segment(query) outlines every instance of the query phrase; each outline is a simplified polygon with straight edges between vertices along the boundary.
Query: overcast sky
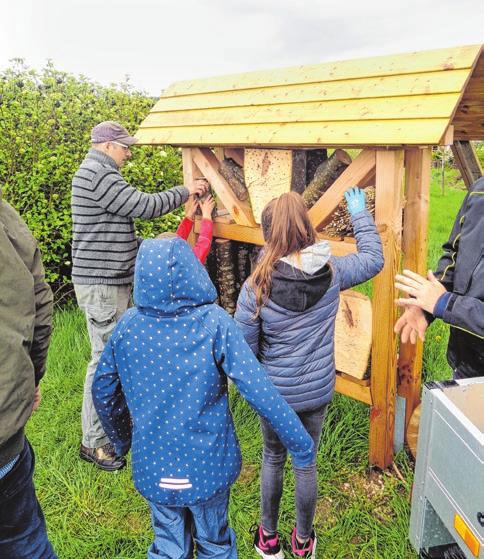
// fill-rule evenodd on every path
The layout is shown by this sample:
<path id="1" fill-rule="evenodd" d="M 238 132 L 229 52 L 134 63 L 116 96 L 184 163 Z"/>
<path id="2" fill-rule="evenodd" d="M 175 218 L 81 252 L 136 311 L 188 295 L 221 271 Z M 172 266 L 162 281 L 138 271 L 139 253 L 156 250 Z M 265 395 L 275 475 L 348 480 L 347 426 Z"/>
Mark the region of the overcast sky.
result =
<path id="1" fill-rule="evenodd" d="M 390 54 L 484 42 L 484 0 L 250 0 L 0 0 L 0 70 L 5 68 L 13 57 L 23 57 L 29 65 L 40 69 L 50 58 L 57 68 L 76 74 L 82 74 L 104 84 L 122 81 L 128 74 L 133 85 L 154 95 L 174 81 L 249 71 L 385 54 Z"/>

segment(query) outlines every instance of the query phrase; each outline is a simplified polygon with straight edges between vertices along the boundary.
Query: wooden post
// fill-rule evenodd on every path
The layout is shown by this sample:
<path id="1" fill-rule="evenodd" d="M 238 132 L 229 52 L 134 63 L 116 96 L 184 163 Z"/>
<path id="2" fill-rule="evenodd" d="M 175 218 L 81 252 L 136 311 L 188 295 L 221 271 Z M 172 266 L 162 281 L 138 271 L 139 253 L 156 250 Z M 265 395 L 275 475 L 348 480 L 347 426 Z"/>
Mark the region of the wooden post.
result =
<path id="1" fill-rule="evenodd" d="M 431 168 L 431 148 L 405 150 L 405 194 L 406 200 L 404 216 L 402 244 L 403 254 L 403 267 L 425 276 L 427 272 L 428 231 L 428 220 Z M 405 427 L 407 428 L 413 411 L 420 402 L 421 374 L 423 347 L 422 341 L 418 340 L 416 344 L 400 343 L 400 347 L 398 363 L 399 395 L 406 399 Z"/>
<path id="2" fill-rule="evenodd" d="M 196 165 L 193 160 L 193 154 L 191 148 L 183 148 L 182 151 L 183 176 L 185 185 L 190 184 L 194 179 L 199 178 L 203 178 L 203 175 Z M 195 229 L 193 228 L 187 240 L 188 243 L 192 246 L 196 243 L 196 238 Z"/>
<path id="3" fill-rule="evenodd" d="M 377 225 L 383 229 L 381 233 L 385 263 L 384 268 L 374 281 L 373 331 L 371 377 L 371 392 L 373 404 L 370 411 L 369 458 L 371 464 L 385 469 L 393 462 L 393 440 L 396 392 L 397 340 L 393 331 L 396 315 L 394 279 L 400 265 L 401 249 L 402 203 L 402 186 L 404 155 L 403 150 L 377 150 L 376 155 L 376 187 L 375 218 Z"/>
<path id="4" fill-rule="evenodd" d="M 465 184 L 468 189 L 472 184 L 482 176 L 483 172 L 474 147 L 470 141 L 455 141 L 451 148 L 454 155 L 455 161 L 460 171 Z"/>

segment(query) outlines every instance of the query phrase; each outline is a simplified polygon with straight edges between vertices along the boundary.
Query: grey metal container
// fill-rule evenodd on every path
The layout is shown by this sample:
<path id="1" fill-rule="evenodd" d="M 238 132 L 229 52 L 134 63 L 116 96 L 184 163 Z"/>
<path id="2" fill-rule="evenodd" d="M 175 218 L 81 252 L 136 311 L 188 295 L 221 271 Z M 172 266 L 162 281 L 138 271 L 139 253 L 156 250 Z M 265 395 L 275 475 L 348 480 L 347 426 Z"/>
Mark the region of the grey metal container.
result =
<path id="1" fill-rule="evenodd" d="M 423 391 L 421 418 L 417 451 L 417 458 L 413 491 L 410 525 L 410 541 L 422 557 L 446 557 L 446 555 L 432 554 L 432 550 L 445 549 L 446 544 L 457 544 L 461 551 L 461 556 L 469 558 L 484 558 L 484 378 L 426 384 Z"/>

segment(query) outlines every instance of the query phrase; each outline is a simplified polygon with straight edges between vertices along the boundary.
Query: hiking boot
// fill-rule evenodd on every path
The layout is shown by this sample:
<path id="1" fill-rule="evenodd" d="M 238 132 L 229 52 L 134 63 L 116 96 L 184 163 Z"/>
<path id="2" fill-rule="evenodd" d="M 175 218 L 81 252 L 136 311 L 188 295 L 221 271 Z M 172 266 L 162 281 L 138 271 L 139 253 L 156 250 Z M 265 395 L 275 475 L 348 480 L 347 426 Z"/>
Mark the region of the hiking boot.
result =
<path id="1" fill-rule="evenodd" d="M 306 542 L 302 544 L 297 540 L 296 535 L 296 528 L 294 528 L 292 534 L 291 540 L 292 546 L 292 553 L 297 557 L 301 557 L 307 559 L 316 559 L 316 549 L 317 539 L 314 530 L 312 530 L 311 536 Z"/>
<path id="2" fill-rule="evenodd" d="M 91 462 L 101 469 L 107 471 L 113 471 L 121 469 L 127 464 L 124 458 L 116 455 L 113 445 L 111 443 L 107 443 L 99 448 L 88 448 L 81 444 L 80 451 L 80 458 L 88 462 Z"/>
<path id="3" fill-rule="evenodd" d="M 265 536 L 262 529 L 262 526 L 255 526 L 250 530 L 254 532 L 254 547 L 257 553 L 262 557 L 266 559 L 284 559 L 284 555 L 279 540 L 279 535 L 277 534 L 270 536 Z"/>

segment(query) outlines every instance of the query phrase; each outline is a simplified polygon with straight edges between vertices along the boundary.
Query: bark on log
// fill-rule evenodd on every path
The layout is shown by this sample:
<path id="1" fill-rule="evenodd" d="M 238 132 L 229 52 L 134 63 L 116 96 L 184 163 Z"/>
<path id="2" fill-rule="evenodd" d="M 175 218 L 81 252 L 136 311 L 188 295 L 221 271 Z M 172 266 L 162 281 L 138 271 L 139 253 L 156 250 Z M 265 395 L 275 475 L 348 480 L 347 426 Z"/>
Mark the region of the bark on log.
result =
<path id="1" fill-rule="evenodd" d="M 342 237 L 354 236 L 352 224 L 350 215 L 347 209 L 347 204 L 345 200 L 342 200 L 333 214 L 330 221 L 327 226 L 323 228 L 321 232 L 327 235 L 335 237 Z M 366 207 L 374 217 L 375 215 L 375 186 L 370 186 L 365 189 L 366 201 Z"/>
<path id="2" fill-rule="evenodd" d="M 207 270 L 209 276 L 216 289 L 217 293 L 217 304 L 219 304 L 219 289 L 217 275 L 217 266 L 215 250 L 215 243 L 212 244 L 210 251 L 207 257 L 205 266 Z"/>
<path id="3" fill-rule="evenodd" d="M 237 198 L 241 201 L 247 200 L 249 196 L 249 193 L 245 183 L 244 172 L 242 168 L 231 158 L 226 158 L 219 164 L 219 172 L 225 179 L 228 182 Z"/>
<path id="4" fill-rule="evenodd" d="M 293 150 L 292 157 L 292 168 L 291 191 L 294 191 L 300 194 L 304 192 L 307 183 L 306 178 L 307 158 L 306 154 L 306 150 Z"/>
<path id="5" fill-rule="evenodd" d="M 237 288 L 237 297 L 243 284 L 251 272 L 251 262 L 250 260 L 251 244 L 239 242 L 235 244 L 235 264 L 237 275 L 236 290 Z"/>
<path id="6" fill-rule="evenodd" d="M 303 194 L 303 198 L 307 208 L 310 208 L 342 173 L 351 162 L 351 158 L 348 153 L 338 148 L 330 157 L 318 166 L 313 179 L 306 189 Z"/>
<path id="7" fill-rule="evenodd" d="M 231 241 L 223 239 L 216 239 L 215 244 L 217 271 L 217 276 L 219 291 L 220 305 L 232 316 L 235 312 L 237 295 L 236 288 L 236 278 L 233 254 Z"/>
<path id="8" fill-rule="evenodd" d="M 306 185 L 309 185 L 313 179 L 316 171 L 320 164 L 327 160 L 327 149 L 315 149 L 313 150 L 306 150 Z"/>

